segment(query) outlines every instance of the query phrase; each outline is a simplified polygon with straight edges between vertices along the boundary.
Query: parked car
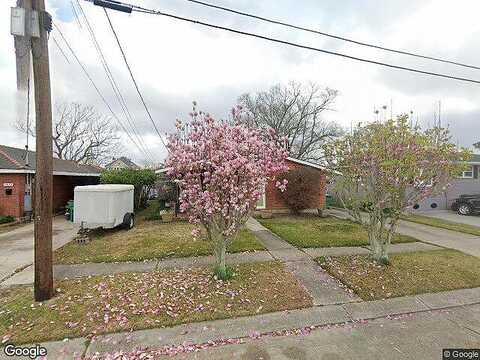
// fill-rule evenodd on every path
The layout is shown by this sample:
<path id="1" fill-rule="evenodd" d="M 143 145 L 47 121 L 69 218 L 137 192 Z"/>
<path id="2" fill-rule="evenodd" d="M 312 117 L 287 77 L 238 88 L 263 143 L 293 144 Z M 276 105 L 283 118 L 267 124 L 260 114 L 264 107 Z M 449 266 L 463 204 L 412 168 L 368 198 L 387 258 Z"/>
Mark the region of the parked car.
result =
<path id="1" fill-rule="evenodd" d="M 480 212 L 480 194 L 465 194 L 454 200 L 451 207 L 453 211 L 457 211 L 461 215 L 469 215 Z"/>

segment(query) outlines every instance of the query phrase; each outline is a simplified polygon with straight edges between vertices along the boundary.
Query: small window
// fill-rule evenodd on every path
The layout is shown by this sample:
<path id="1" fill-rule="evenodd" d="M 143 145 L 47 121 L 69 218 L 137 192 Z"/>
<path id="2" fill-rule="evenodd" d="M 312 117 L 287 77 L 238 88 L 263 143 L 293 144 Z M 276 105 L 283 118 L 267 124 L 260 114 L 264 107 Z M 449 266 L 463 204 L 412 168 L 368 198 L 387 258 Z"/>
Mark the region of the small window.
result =
<path id="1" fill-rule="evenodd" d="M 8 195 L 12 195 L 13 193 L 13 189 L 9 188 L 5 189 L 5 194 Z"/>
<path id="2" fill-rule="evenodd" d="M 464 171 L 460 174 L 460 178 L 473 178 L 474 176 L 473 166 L 470 166 L 469 168 Z"/>

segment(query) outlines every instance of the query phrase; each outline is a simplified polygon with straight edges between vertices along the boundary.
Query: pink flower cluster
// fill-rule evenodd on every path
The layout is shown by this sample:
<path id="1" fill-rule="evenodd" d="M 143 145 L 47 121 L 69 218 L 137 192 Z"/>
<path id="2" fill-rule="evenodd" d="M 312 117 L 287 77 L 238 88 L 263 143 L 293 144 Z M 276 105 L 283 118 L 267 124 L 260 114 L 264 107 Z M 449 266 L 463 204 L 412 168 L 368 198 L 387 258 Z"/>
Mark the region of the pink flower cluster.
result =
<path id="1" fill-rule="evenodd" d="M 215 220 L 216 225 L 220 227 L 223 235 L 230 236 L 235 233 L 255 208 L 255 204 L 261 195 L 267 182 L 288 169 L 285 161 L 288 155 L 284 141 L 278 138 L 273 130 L 251 129 L 234 122 L 218 122 L 207 113 L 197 112 L 194 108 L 189 122 L 185 124 L 177 121 L 177 132 L 168 139 L 169 155 L 166 162 L 169 176 L 178 182 L 181 191 L 180 198 L 181 210 L 188 213 L 190 221 L 195 224 L 208 224 Z M 237 109 L 231 112 L 235 120 L 241 115 L 241 111 Z M 285 189 L 286 182 L 276 182 L 279 189 Z"/>

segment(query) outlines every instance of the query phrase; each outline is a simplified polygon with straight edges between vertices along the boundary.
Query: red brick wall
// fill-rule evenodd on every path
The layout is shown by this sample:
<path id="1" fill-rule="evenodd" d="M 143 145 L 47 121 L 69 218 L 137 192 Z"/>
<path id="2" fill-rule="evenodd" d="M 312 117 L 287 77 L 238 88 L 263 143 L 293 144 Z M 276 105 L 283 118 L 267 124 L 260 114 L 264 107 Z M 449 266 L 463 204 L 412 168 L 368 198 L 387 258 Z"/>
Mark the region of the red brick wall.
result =
<path id="1" fill-rule="evenodd" d="M 18 218 L 23 216 L 24 208 L 25 176 L 25 174 L 0 174 L 0 215 L 5 216 L 13 216 Z M 14 185 L 12 189 L 12 195 L 6 195 L 6 187 L 4 187 L 4 183 L 13 183 Z"/>
<path id="2" fill-rule="evenodd" d="M 0 174 L 0 215 L 10 215 L 18 218 L 24 216 L 24 204 L 25 178 L 26 174 Z M 69 200 L 73 200 L 74 194 L 74 186 L 79 185 L 98 184 L 98 179 L 92 178 L 74 178 L 67 176 L 53 176 L 53 209 L 58 210 L 64 208 L 66 204 Z M 13 183 L 14 185 L 12 195 L 6 195 L 3 185 L 5 183 Z"/>
<path id="3" fill-rule="evenodd" d="M 289 210 L 283 199 L 281 195 L 279 190 L 275 186 L 275 181 L 267 183 L 266 192 L 266 211 L 282 211 Z M 317 170 L 319 175 L 318 178 L 318 182 L 315 187 L 311 189 L 312 193 L 312 198 L 315 199 L 310 205 L 309 208 L 314 209 L 323 209 L 325 205 L 326 183 L 326 177 L 324 172 L 320 170 Z M 300 168 L 305 167 L 305 166 L 291 161 L 287 161 L 289 169 Z"/>
<path id="4" fill-rule="evenodd" d="M 65 176 L 53 176 L 53 209 L 58 210 L 64 207 L 69 200 L 73 200 L 74 194 L 74 184 L 71 177 Z"/>

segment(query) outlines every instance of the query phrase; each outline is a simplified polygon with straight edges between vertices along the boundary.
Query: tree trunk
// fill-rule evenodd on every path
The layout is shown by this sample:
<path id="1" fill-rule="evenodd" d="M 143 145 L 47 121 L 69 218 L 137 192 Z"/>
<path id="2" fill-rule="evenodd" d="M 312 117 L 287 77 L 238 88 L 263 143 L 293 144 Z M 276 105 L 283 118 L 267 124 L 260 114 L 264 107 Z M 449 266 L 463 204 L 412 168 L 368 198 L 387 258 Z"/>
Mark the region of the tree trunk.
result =
<path id="1" fill-rule="evenodd" d="M 225 241 L 224 239 L 220 240 L 219 238 L 220 242 L 219 240 L 215 245 L 216 265 L 217 272 L 223 277 L 227 276 L 226 275 L 226 248 Z"/>
<path id="2" fill-rule="evenodd" d="M 369 241 L 371 249 L 371 255 L 374 261 L 380 264 L 385 265 L 389 263 L 388 248 L 390 240 L 390 236 L 385 234 L 385 222 L 381 215 L 379 217 L 375 214 L 371 213 L 370 216 L 370 221 L 369 225 L 368 230 Z"/>
<path id="3" fill-rule="evenodd" d="M 227 277 L 226 260 L 226 248 L 227 240 L 223 234 L 218 229 L 215 225 L 206 226 L 208 235 L 210 239 L 213 243 L 214 251 L 216 259 L 215 264 L 215 272 L 219 278 L 224 279 Z"/>

